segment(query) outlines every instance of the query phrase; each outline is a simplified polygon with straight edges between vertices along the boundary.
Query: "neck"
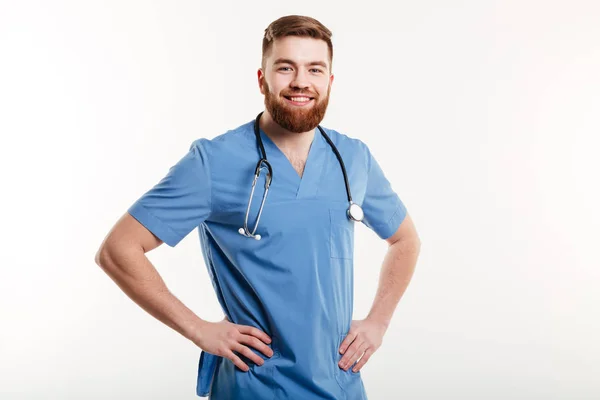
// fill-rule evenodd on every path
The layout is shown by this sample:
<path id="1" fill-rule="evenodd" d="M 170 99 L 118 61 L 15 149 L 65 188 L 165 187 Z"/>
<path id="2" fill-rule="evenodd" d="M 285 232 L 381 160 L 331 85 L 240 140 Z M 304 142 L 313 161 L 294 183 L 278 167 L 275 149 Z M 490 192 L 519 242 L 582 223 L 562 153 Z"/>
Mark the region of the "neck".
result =
<path id="1" fill-rule="evenodd" d="M 265 110 L 262 115 L 259 122 L 259 126 L 272 141 L 283 151 L 288 151 L 293 153 L 306 151 L 311 145 L 314 138 L 315 129 L 301 133 L 292 132 L 283 128 L 273 120 L 269 112 Z"/>

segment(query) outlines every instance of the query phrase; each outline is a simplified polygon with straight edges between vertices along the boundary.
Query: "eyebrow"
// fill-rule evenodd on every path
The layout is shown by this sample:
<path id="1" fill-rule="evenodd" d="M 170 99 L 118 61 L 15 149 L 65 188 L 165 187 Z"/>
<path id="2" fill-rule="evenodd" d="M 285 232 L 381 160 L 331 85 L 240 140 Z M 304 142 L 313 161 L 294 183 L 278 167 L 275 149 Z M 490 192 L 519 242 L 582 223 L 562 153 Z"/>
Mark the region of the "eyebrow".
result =
<path id="1" fill-rule="evenodd" d="M 274 65 L 279 64 L 286 64 L 297 65 L 295 62 L 289 59 L 282 58 L 278 58 L 280 59 L 275 60 Z M 328 68 L 326 63 L 322 61 L 313 61 L 307 64 L 307 65 L 311 66 L 315 65 L 322 66 L 322 67 L 327 69 Z"/>

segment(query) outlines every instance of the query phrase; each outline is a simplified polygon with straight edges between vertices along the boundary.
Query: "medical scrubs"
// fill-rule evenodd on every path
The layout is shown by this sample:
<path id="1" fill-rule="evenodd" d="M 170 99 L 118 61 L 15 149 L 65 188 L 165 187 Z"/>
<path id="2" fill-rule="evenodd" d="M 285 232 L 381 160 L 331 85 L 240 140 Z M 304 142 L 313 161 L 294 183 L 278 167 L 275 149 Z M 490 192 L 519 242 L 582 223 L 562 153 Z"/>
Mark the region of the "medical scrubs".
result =
<path id="1" fill-rule="evenodd" d="M 233 399 L 237 400 L 302 399 L 358 400 L 367 398 L 360 372 L 345 371 L 337 365 L 342 356 L 338 350 L 350 327 L 353 308 L 353 262 L 354 224 L 346 215 L 348 204 L 342 169 L 332 149 L 317 128 L 301 178 L 285 155 L 264 132 L 260 130 L 267 157 L 273 168 L 273 177 L 257 231 L 262 237 L 261 241 L 246 237 L 237 232 L 243 224 L 255 169 L 260 153 L 255 137 L 253 120 L 212 139 L 196 139 L 185 154 L 154 187 L 140 197 L 127 211 L 168 246 L 174 247 L 190 232 L 197 228 L 204 260 L 216 294 L 225 315 L 233 323 L 254 326 L 272 338 L 270 346 L 275 353 L 270 359 L 254 348 L 249 347 L 266 361 L 261 366 L 241 356 L 250 369 L 247 373 L 239 369 L 228 359 L 202 351 L 200 355 L 196 395 L 216 400 Z M 362 206 L 364 213 L 363 223 L 383 239 L 393 235 L 405 217 L 406 209 L 366 145 L 361 141 L 323 127 L 339 151 L 346 167 L 353 200 Z M 265 174 L 263 170 L 253 196 L 248 228 L 253 228 L 264 191 Z M 373 274 L 379 273 L 378 266 L 370 265 Z"/>

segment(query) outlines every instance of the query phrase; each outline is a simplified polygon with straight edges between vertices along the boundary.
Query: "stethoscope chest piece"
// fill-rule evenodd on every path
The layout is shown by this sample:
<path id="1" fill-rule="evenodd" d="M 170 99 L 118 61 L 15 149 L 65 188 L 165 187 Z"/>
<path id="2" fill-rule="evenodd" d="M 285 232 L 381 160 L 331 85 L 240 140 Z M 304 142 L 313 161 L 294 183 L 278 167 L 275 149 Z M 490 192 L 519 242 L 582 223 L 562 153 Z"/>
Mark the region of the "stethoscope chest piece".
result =
<path id="1" fill-rule="evenodd" d="M 347 214 L 350 219 L 357 222 L 361 222 L 362 221 L 364 217 L 364 213 L 361 207 L 357 204 L 351 202 L 347 211 Z"/>

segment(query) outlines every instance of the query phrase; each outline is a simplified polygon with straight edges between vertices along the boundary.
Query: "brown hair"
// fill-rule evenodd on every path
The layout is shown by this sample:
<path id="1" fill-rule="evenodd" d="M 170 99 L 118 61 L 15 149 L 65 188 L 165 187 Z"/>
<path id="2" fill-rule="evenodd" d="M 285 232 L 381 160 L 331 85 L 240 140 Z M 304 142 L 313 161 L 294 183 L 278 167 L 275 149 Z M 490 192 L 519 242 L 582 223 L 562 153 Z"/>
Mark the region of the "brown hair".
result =
<path id="1" fill-rule="evenodd" d="M 333 33 L 316 19 L 307 16 L 289 15 L 280 18 L 272 22 L 265 30 L 262 45 L 262 67 L 265 68 L 265 60 L 270 50 L 275 39 L 287 36 L 292 36 L 309 37 L 317 39 L 324 40 L 327 44 L 329 52 L 329 56 L 330 72 L 332 68 L 333 48 L 331 38 Z"/>

